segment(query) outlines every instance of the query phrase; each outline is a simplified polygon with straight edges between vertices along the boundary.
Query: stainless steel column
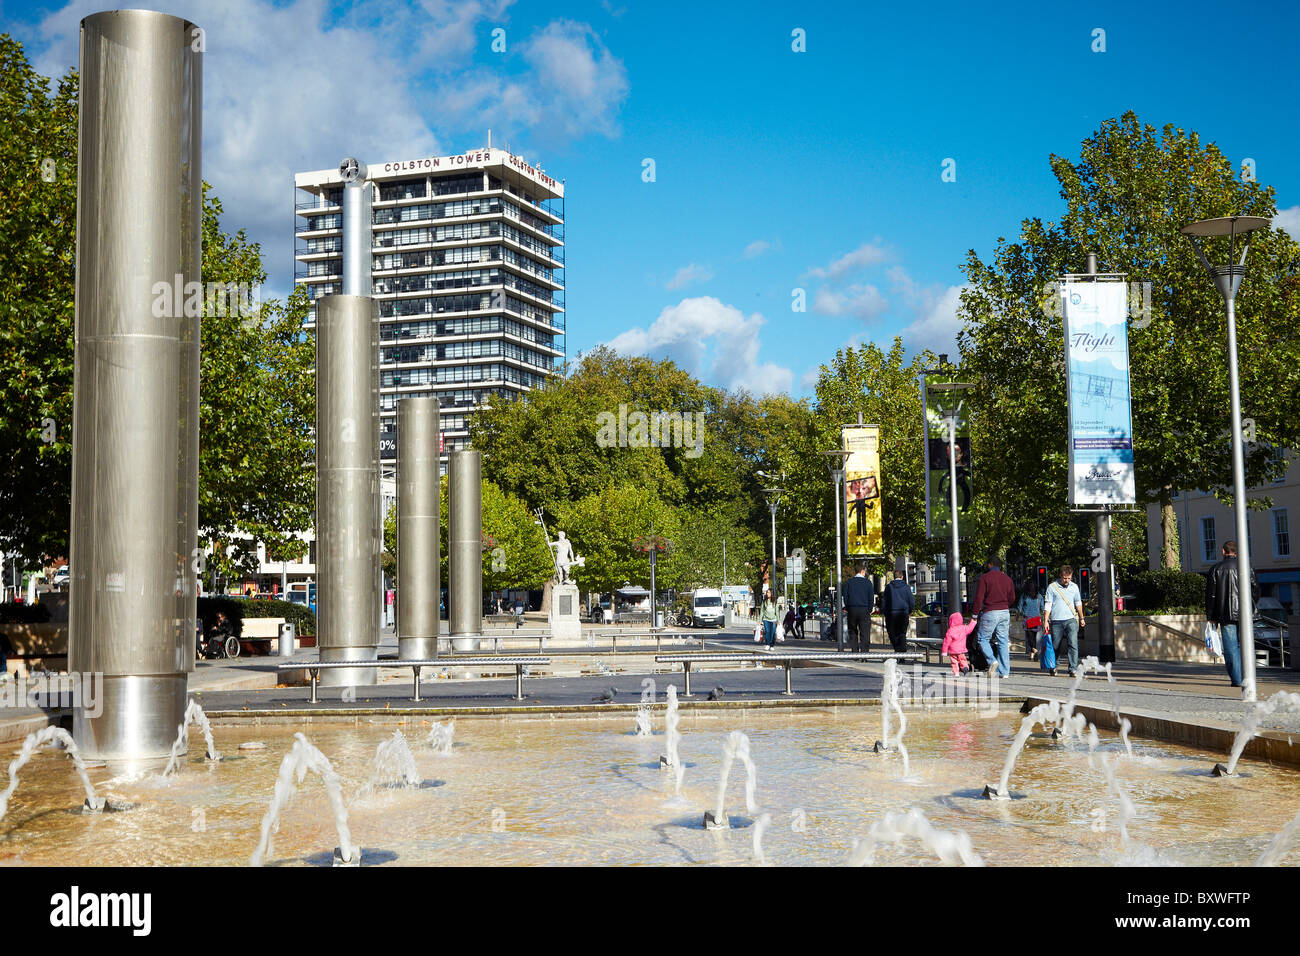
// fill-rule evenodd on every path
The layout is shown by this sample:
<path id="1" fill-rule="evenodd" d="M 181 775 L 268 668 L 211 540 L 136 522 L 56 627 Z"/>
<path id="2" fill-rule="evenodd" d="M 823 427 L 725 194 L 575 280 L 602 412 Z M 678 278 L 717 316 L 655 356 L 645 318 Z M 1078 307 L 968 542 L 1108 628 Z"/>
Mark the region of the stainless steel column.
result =
<path id="1" fill-rule="evenodd" d="M 132 763 L 166 757 L 182 720 L 195 649 L 199 348 L 199 310 L 185 311 L 186 284 L 201 280 L 201 55 L 193 49 L 198 27 L 182 19 L 147 10 L 100 12 L 81 21 L 80 55 L 72 491 L 70 537 L 71 584 L 69 670 L 103 675 L 102 710 L 96 717 L 74 714 L 74 738 L 87 757 Z"/>
<path id="2" fill-rule="evenodd" d="M 430 659 L 436 656 L 439 630 L 440 578 L 440 459 L 439 444 L 440 410 L 438 399 L 431 397 L 403 398 L 398 404 L 398 429 L 397 534 L 399 559 L 398 588 L 398 658 L 406 660 Z"/>
<path id="3" fill-rule="evenodd" d="M 367 167 L 351 157 L 340 163 L 340 174 L 344 180 L 342 224 L 343 238 L 343 263 L 342 290 L 344 294 L 370 296 L 372 291 L 372 211 L 373 185 L 366 181 Z"/>
<path id="4" fill-rule="evenodd" d="M 381 597 L 381 563 L 382 526 L 378 480 L 379 427 L 378 314 L 376 302 L 368 296 L 328 295 L 316 300 L 317 374 L 316 466 L 317 470 L 318 611 L 319 659 L 323 661 L 372 661 L 377 658 L 379 637 L 376 615 Z M 377 683 L 376 668 L 323 669 L 320 682 L 324 686 L 346 686 Z"/>
<path id="5" fill-rule="evenodd" d="M 478 648 L 482 618 L 481 469 L 481 452 L 469 450 L 452 452 L 449 463 L 449 623 L 453 650 L 472 651 Z"/>

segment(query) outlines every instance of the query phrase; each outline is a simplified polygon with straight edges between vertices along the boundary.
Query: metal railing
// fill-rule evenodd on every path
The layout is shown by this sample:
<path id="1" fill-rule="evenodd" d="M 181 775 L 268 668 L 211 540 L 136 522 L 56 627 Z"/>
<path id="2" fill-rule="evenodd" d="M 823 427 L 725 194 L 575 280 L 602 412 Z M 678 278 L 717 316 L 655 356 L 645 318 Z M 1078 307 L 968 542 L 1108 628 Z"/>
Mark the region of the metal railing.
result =
<path id="1" fill-rule="evenodd" d="M 698 654 L 686 655 L 660 655 L 655 658 L 656 663 L 679 663 L 683 665 L 684 679 L 684 698 L 693 697 L 690 687 L 691 666 L 698 663 L 763 662 L 768 661 L 782 663 L 784 667 L 785 687 L 783 695 L 793 696 L 791 681 L 791 668 L 796 661 L 842 661 L 849 660 L 882 662 L 888 659 L 918 661 L 923 657 L 921 653 L 865 652 L 749 652 L 743 653 Z"/>
<path id="2" fill-rule="evenodd" d="M 308 670 L 311 689 L 309 703 L 319 703 L 318 690 L 319 672 L 324 669 L 351 668 L 411 668 L 414 676 L 414 690 L 412 701 L 421 702 L 419 681 L 422 669 L 429 667 L 468 666 L 514 666 L 516 670 L 516 700 L 523 700 L 522 683 L 524 667 L 535 665 L 550 665 L 550 657 L 532 655 L 526 656 L 485 656 L 479 655 L 420 660 L 406 660 L 384 659 L 369 661 L 306 662 L 279 664 L 277 671 Z"/>

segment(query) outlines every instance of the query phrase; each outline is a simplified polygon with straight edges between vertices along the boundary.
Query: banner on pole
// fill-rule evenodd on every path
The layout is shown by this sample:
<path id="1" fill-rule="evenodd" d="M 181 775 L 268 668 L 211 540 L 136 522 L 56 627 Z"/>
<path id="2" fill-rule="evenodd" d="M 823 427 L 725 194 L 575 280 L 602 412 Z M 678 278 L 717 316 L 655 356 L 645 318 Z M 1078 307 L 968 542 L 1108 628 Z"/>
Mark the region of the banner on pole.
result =
<path id="1" fill-rule="evenodd" d="M 964 396 L 970 384 L 957 381 L 952 373 L 929 371 L 921 376 L 922 401 L 924 412 L 924 428 L 926 519 L 927 536 L 945 538 L 951 537 L 951 501 L 952 471 L 950 467 L 948 423 L 951 418 L 955 420 L 956 483 L 959 535 L 963 533 L 973 496 L 972 479 L 973 471 L 968 407 Z"/>
<path id="2" fill-rule="evenodd" d="M 881 481 L 879 459 L 879 425 L 847 425 L 842 427 L 842 449 L 850 453 L 845 463 L 845 553 L 851 557 L 883 556 L 883 534 L 881 500 Z"/>
<path id="3" fill-rule="evenodd" d="M 1136 504 L 1136 496 L 1130 402 L 1130 373 L 1127 343 L 1127 285 L 1122 278 L 1084 280 L 1072 279 L 1062 282 L 1063 320 L 1066 354 L 1068 409 L 1069 504 L 1073 508 L 1087 509 Z"/>

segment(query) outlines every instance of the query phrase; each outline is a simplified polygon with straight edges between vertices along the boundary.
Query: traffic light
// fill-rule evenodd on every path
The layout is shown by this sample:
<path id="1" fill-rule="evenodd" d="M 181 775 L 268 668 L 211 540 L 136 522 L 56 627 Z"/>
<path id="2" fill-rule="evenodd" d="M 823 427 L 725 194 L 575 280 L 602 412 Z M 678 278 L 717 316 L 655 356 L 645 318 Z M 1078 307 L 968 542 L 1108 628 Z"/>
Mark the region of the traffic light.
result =
<path id="1" fill-rule="evenodd" d="M 1085 567 L 1080 569 L 1080 590 L 1082 598 L 1086 601 L 1090 596 L 1090 573 L 1089 569 Z"/>
<path id="2" fill-rule="evenodd" d="M 1041 594 L 1045 593 L 1049 582 L 1047 567 L 1041 565 L 1036 568 L 1036 572 L 1038 587 L 1038 592 Z"/>

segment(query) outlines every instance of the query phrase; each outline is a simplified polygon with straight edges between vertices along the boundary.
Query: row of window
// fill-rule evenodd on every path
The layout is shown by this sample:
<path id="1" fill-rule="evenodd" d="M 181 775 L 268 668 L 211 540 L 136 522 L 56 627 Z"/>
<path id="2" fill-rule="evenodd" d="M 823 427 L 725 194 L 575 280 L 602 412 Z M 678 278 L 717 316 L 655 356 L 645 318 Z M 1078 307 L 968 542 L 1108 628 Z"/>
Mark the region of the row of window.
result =
<path id="1" fill-rule="evenodd" d="M 373 210 L 372 221 L 376 226 L 402 222 L 433 220 L 437 219 L 488 214 L 501 212 L 504 201 L 499 197 L 482 197 L 473 199 L 456 200 L 439 203 L 428 203 L 398 207 L 384 207 Z M 509 203 L 504 203 L 515 208 L 517 218 L 518 208 Z"/>
<path id="2" fill-rule="evenodd" d="M 420 275 L 385 277 L 374 280 L 373 287 L 374 294 L 406 293 L 426 291 L 436 291 L 496 285 L 502 285 L 547 301 L 553 301 L 553 291 L 496 267 Z"/>
<path id="3" fill-rule="evenodd" d="M 553 274 L 550 268 L 505 246 L 499 245 L 454 247 L 447 249 L 397 253 L 386 253 L 375 255 L 372 264 L 374 271 L 420 268 L 467 263 L 502 261 L 523 270 L 551 280 Z"/>
<path id="4" fill-rule="evenodd" d="M 386 388 L 428 384 L 503 380 L 530 387 L 542 384 L 546 380 L 546 375 L 522 370 L 500 363 L 427 368 L 381 370 L 381 388 Z"/>
<path id="5" fill-rule="evenodd" d="M 462 358 L 475 358 L 491 356 L 506 356 L 546 370 L 553 368 L 551 357 L 509 342 L 497 339 L 416 346 L 393 346 L 381 348 L 380 358 L 381 364 L 429 362 Z"/>
<path id="6" fill-rule="evenodd" d="M 440 415 L 440 428 L 443 432 L 468 430 L 469 415 L 463 414 Z M 397 427 L 397 418 L 393 416 L 381 416 L 381 432 L 395 432 Z M 400 401 L 414 396 L 406 393 L 398 397 Z M 431 397 L 435 393 L 429 393 Z"/>
<path id="7" fill-rule="evenodd" d="M 1272 554 L 1274 558 L 1283 559 L 1291 556 L 1288 508 L 1272 508 L 1270 515 Z M 1217 563 L 1221 557 L 1215 516 L 1202 516 L 1200 520 L 1201 552 L 1202 562 L 1208 564 Z M 1247 547 L 1254 553 L 1253 537 L 1251 522 L 1247 516 Z M 1232 524 L 1235 535 L 1235 519 Z"/>
<path id="8" fill-rule="evenodd" d="M 480 405 L 495 395 L 508 395 L 507 391 L 497 388 L 477 388 L 473 389 L 456 389 L 396 394 L 392 393 L 380 394 L 380 411 L 396 411 L 398 400 L 410 397 L 425 397 L 432 396 L 438 398 L 441 410 L 452 408 L 469 408 Z"/>
<path id="9" fill-rule="evenodd" d="M 550 325 L 556 324 L 551 311 L 537 307 L 514 296 L 495 290 L 491 292 L 427 297 L 398 300 L 383 300 L 379 304 L 381 318 L 387 318 L 481 310 L 505 310 Z"/>
<path id="10" fill-rule="evenodd" d="M 505 237 L 526 249 L 552 259 L 556 258 L 553 246 L 500 221 L 473 221 L 428 227 L 418 227 L 399 229 L 379 233 L 374 236 L 374 249 L 380 249 L 437 242 L 488 237 Z"/>
<path id="11" fill-rule="evenodd" d="M 496 332 L 501 332 L 549 347 L 553 347 L 554 335 L 540 330 L 500 315 L 491 315 L 439 320 L 419 320 L 381 324 L 381 341 L 396 341 L 404 339 L 417 339 Z"/>

